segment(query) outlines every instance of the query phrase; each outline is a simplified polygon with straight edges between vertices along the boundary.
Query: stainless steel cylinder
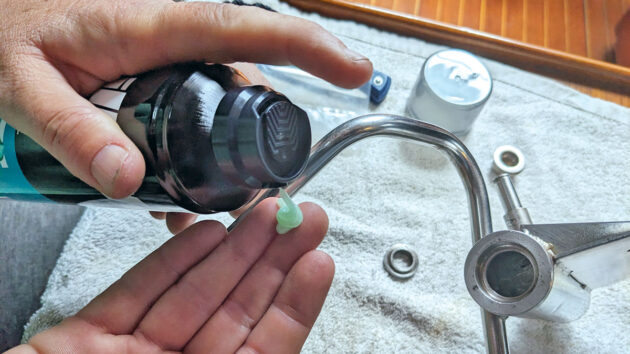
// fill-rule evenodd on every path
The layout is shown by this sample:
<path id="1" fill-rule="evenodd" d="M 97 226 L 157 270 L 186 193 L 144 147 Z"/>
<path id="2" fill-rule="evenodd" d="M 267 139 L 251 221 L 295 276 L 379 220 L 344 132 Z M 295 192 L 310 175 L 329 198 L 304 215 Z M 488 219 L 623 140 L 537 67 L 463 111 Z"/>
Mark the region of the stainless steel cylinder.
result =
<path id="1" fill-rule="evenodd" d="M 497 184 L 500 194 L 502 203 L 505 209 L 504 220 L 508 228 L 512 230 L 520 230 L 522 225 L 527 224 L 533 224 L 527 208 L 522 207 L 520 200 L 512 183 L 510 175 L 506 173 L 504 173 L 495 178 L 493 182 Z"/>
<path id="2" fill-rule="evenodd" d="M 548 244 L 522 232 L 516 231 L 499 231 L 481 239 L 470 251 L 465 264 L 465 278 L 467 289 L 476 302 L 489 312 L 503 316 L 513 316 L 542 319 L 551 321 L 562 322 L 572 321 L 580 317 L 587 311 L 590 300 L 590 293 L 567 274 L 556 263 Z"/>
<path id="3" fill-rule="evenodd" d="M 462 50 L 448 49 L 433 54 L 424 63 L 407 103 L 407 110 L 409 114 L 417 119 L 439 126 L 459 136 L 467 134 L 492 92 L 492 80 L 489 72 L 482 62 L 472 54 Z"/>

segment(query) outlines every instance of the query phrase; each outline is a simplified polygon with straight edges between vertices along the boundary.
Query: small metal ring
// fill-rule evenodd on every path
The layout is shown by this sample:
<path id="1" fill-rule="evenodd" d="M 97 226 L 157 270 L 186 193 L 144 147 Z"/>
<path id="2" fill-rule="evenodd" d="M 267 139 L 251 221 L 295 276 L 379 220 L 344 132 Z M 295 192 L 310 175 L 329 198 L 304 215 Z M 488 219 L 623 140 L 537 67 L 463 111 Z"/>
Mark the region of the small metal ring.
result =
<path id="1" fill-rule="evenodd" d="M 407 279 L 411 277 L 416 273 L 419 263 L 417 254 L 410 246 L 403 244 L 396 244 L 390 248 L 384 256 L 383 263 L 385 269 L 392 277 L 399 279 Z M 397 254 L 401 254 L 410 258 L 411 262 L 409 265 L 402 267 L 398 265 L 394 262 L 395 257 Z"/>
<path id="2" fill-rule="evenodd" d="M 498 147 L 494 152 L 493 157 L 493 168 L 498 174 L 505 173 L 512 175 L 520 173 L 524 169 L 525 165 L 525 159 L 523 153 L 517 148 L 513 146 L 507 145 Z"/>
<path id="3" fill-rule="evenodd" d="M 554 278 L 553 272 L 554 266 L 552 258 L 544 247 L 536 240 L 523 232 L 511 230 L 504 230 L 495 232 L 484 237 L 473 246 L 467 255 L 464 274 L 466 287 L 474 300 L 483 308 L 492 313 L 502 316 L 518 316 L 528 312 L 543 302 L 551 290 Z M 494 255 L 504 252 L 506 250 L 511 250 L 521 254 L 526 257 L 533 267 L 534 275 L 533 285 L 523 293 L 513 297 L 502 296 L 492 288 L 487 280 L 487 266 Z"/>

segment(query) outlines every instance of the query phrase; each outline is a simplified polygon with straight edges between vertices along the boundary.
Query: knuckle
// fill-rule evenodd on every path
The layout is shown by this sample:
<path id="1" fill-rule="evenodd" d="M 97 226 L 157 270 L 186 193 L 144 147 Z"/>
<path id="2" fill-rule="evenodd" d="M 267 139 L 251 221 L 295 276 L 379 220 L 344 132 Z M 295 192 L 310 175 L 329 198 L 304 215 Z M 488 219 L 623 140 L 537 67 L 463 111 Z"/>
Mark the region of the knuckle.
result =
<path id="1" fill-rule="evenodd" d="M 165 7 L 160 17 L 161 22 L 164 23 L 175 21 L 185 26 L 190 26 L 195 28 L 211 26 L 217 29 L 230 26 L 239 16 L 239 8 L 231 4 L 225 3 L 187 2 L 189 3 L 173 3 L 169 6 Z"/>
<path id="2" fill-rule="evenodd" d="M 126 1 L 97 2 L 83 2 L 68 9 L 68 14 L 65 20 L 71 25 L 71 30 L 75 32 L 77 37 L 88 43 L 100 43 L 108 45 L 119 44 L 116 42 L 134 33 L 130 29 L 130 24 L 134 24 L 134 18 L 135 12 L 130 9 L 130 5 Z"/>
<path id="3" fill-rule="evenodd" d="M 73 25 L 78 26 L 81 31 L 88 33 L 112 30 L 118 13 L 116 6 L 105 6 L 100 2 L 76 2 L 67 8 L 66 15 L 66 20 Z"/>
<path id="4" fill-rule="evenodd" d="M 228 4 L 215 4 L 217 5 L 208 8 L 204 11 L 206 18 L 210 23 L 219 24 L 227 24 L 234 21 L 238 14 L 234 5 Z"/>
<path id="5" fill-rule="evenodd" d="M 302 28 L 304 28 L 303 29 L 305 33 L 311 33 L 327 32 L 324 28 L 324 27 L 319 24 L 312 21 L 307 20 L 299 18 L 297 18 L 297 20 L 296 24 Z"/>
<path id="6" fill-rule="evenodd" d="M 307 318 L 307 315 L 298 310 L 294 306 L 287 302 L 276 301 L 272 306 L 276 308 L 281 314 L 291 321 L 295 323 L 305 329 L 310 331 L 311 326 L 310 322 Z"/>
<path id="7" fill-rule="evenodd" d="M 318 38 L 322 35 L 329 33 L 324 27 L 317 23 L 309 20 L 297 17 L 285 15 L 281 15 L 286 18 L 288 27 L 294 28 L 294 33 L 299 34 L 299 37 L 306 38 Z"/>
<path id="8" fill-rule="evenodd" d="M 173 286 L 173 288 L 176 293 L 185 294 L 190 304 L 198 309 L 199 313 L 207 313 L 208 318 L 213 313 L 212 309 L 208 307 L 208 299 L 212 299 L 216 297 L 212 290 L 206 287 L 197 280 L 192 278 L 191 273 L 189 272 L 179 279 Z"/>
<path id="9" fill-rule="evenodd" d="M 231 298 L 228 298 L 223 305 L 223 309 L 228 316 L 234 323 L 243 328 L 247 330 L 252 330 L 257 321 L 253 314 L 249 313 L 245 305 L 238 301 Z"/>
<path id="10" fill-rule="evenodd" d="M 79 139 L 85 139 L 85 136 L 97 122 L 98 118 L 95 113 L 90 107 L 82 106 L 72 106 L 58 110 L 51 114 L 45 119 L 41 133 L 41 138 L 44 144 L 53 150 L 62 145 L 73 145 Z"/>
<path id="11" fill-rule="evenodd" d="M 287 54 L 291 57 L 303 55 L 303 51 L 305 47 L 308 48 L 308 52 L 313 53 L 318 53 L 324 48 L 328 47 L 331 45 L 330 41 L 337 39 L 329 35 L 329 32 L 320 25 L 314 22 L 304 19 L 296 18 L 291 24 L 290 26 L 296 29 L 301 29 L 298 31 L 291 31 L 296 34 L 299 33 L 298 35 L 289 36 L 286 44 L 287 46 Z"/>

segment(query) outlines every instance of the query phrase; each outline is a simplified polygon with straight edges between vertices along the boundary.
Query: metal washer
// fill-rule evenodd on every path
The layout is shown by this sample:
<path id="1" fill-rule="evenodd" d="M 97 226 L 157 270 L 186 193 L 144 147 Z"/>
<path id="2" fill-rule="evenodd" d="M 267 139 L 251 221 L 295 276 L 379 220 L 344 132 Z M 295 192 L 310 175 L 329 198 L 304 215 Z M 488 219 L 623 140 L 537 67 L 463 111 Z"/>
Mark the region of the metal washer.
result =
<path id="1" fill-rule="evenodd" d="M 498 147 L 493 154 L 493 169 L 495 172 L 500 174 L 505 173 L 513 175 L 520 173 L 524 169 L 525 165 L 525 159 L 523 153 L 517 148 L 513 146 L 508 145 L 504 145 Z M 506 161 L 505 157 L 507 154 L 510 158 L 510 162 Z"/>
<path id="2" fill-rule="evenodd" d="M 395 244 L 386 253 L 383 260 L 383 265 L 386 271 L 392 276 L 398 279 L 407 279 L 411 277 L 416 273 L 419 263 L 417 254 L 410 246 L 403 244 Z M 405 255 L 411 259 L 411 264 L 407 266 L 401 267 L 394 262 L 395 255 L 400 254 Z"/>

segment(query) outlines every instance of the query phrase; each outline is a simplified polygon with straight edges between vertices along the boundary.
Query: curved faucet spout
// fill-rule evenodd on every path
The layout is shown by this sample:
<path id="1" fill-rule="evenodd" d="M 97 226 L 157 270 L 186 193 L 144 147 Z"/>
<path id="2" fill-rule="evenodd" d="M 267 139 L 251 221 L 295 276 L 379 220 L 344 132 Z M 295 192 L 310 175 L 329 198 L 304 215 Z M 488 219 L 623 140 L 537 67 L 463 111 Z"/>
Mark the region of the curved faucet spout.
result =
<path id="1" fill-rule="evenodd" d="M 470 206 L 472 234 L 474 243 L 482 237 L 492 232 L 492 225 L 487 192 L 483 178 L 476 163 L 467 148 L 453 135 L 445 130 L 427 123 L 395 115 L 379 114 L 374 114 L 355 118 L 339 126 L 324 137 L 314 146 L 306 168 L 302 175 L 287 187 L 287 191 L 291 194 L 295 193 L 302 187 L 328 163 L 343 150 L 357 141 L 374 136 L 387 136 L 408 139 L 427 144 L 446 152 L 456 166 L 468 193 Z"/>
<path id="2" fill-rule="evenodd" d="M 407 139 L 430 145 L 444 151 L 455 165 L 467 191 L 470 210 L 470 219 L 473 244 L 492 231 L 492 225 L 487 190 L 481 172 L 471 154 L 461 141 L 452 134 L 445 130 L 430 124 L 400 116 L 385 114 L 372 114 L 359 117 L 346 122 L 333 130 L 318 142 L 312 149 L 308 164 L 303 174 L 286 188 L 289 194 L 294 194 L 319 172 L 323 167 L 348 146 L 360 140 L 374 136 L 389 136 Z M 484 311 L 482 318 L 487 340 L 487 348 L 490 353 L 507 353 L 507 343 L 504 320 Z M 250 204 L 249 210 L 264 198 L 277 195 L 277 189 L 262 191 Z M 240 218 L 231 225 L 230 229 L 238 222 Z"/>

